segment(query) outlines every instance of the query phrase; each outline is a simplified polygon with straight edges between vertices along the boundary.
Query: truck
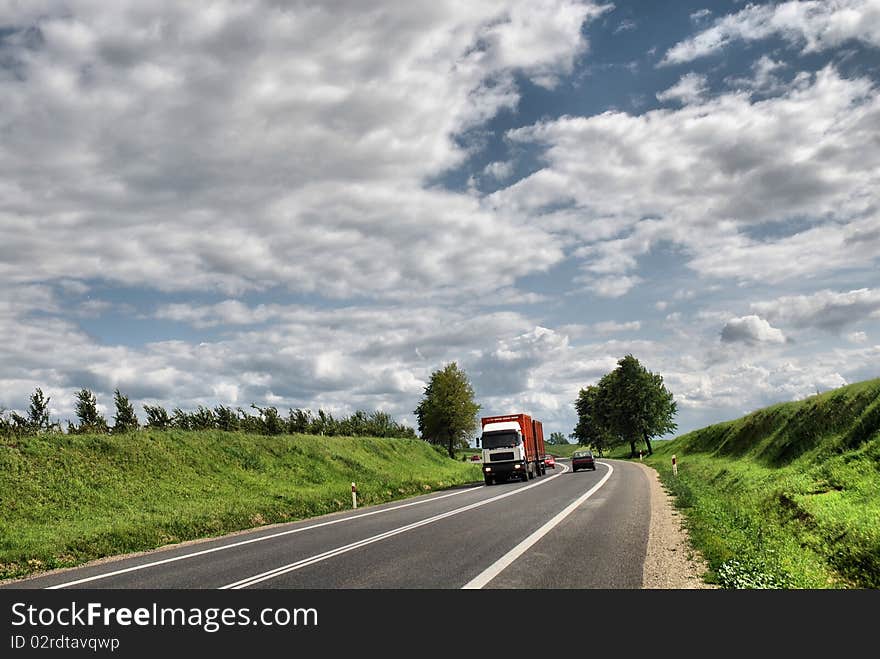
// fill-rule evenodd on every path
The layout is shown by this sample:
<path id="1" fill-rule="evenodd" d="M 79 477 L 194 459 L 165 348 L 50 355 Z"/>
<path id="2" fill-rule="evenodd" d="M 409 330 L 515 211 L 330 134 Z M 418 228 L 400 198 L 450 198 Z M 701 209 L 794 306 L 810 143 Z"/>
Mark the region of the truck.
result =
<path id="1" fill-rule="evenodd" d="M 482 434 L 481 438 L 482 456 L 482 468 L 486 486 L 507 480 L 513 475 L 524 482 L 546 473 L 544 461 L 545 448 L 542 422 L 534 419 L 529 414 L 518 413 L 496 416 L 481 417 Z"/>

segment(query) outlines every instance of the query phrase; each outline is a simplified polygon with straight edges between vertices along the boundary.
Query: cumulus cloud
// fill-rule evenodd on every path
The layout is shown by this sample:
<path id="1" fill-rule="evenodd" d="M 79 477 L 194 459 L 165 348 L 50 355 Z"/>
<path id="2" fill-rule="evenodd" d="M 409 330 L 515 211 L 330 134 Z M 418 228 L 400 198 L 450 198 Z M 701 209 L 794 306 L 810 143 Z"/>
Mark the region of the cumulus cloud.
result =
<path id="1" fill-rule="evenodd" d="M 638 331 L 641 327 L 641 322 L 639 321 L 620 322 L 612 321 L 602 321 L 604 322 L 594 323 L 591 327 L 593 331 L 599 334 L 611 334 L 630 331 Z"/>
<path id="2" fill-rule="evenodd" d="M 785 89 L 785 85 L 776 73 L 782 69 L 787 68 L 785 63 L 775 60 L 767 55 L 763 55 L 751 65 L 752 76 L 748 77 L 732 77 L 724 80 L 731 88 L 739 90 L 746 90 L 753 93 L 772 94 L 779 93 Z M 793 85 L 797 86 L 803 78 L 795 78 Z"/>
<path id="3" fill-rule="evenodd" d="M 861 331 L 858 331 L 850 333 L 845 337 L 852 343 L 859 344 L 863 344 L 868 342 L 868 338 L 865 332 Z"/>
<path id="4" fill-rule="evenodd" d="M 829 290 L 820 291 L 810 295 L 784 296 L 771 301 L 753 303 L 750 308 L 769 319 L 801 328 L 817 328 L 832 332 L 839 332 L 847 326 L 861 322 L 880 312 L 880 290 L 863 288 L 846 292 L 836 292 Z"/>
<path id="5" fill-rule="evenodd" d="M 489 176 L 497 180 L 501 180 L 509 178 L 513 171 L 513 162 L 492 162 L 484 168 L 484 173 Z"/>
<path id="6" fill-rule="evenodd" d="M 762 343 L 777 344 L 785 343 L 786 339 L 781 330 L 773 327 L 765 320 L 755 315 L 751 315 L 743 317 L 730 319 L 724 326 L 721 333 L 721 341 L 727 343 L 744 343 L 753 345 Z"/>
<path id="7" fill-rule="evenodd" d="M 481 2 L 463 7 L 458 2 L 334 3 L 215 2 L 209 7 L 119 1 L 107 6 L 84 0 L 60 4 L 47 2 L 5 4 L 2 12 L 4 60 L 15 64 L 0 70 L 1 130 L 7 137 L 0 145 L 0 229 L 5 237 L 0 276 L 11 281 L 32 282 L 54 279 L 101 280 L 168 291 L 211 290 L 231 294 L 276 288 L 338 296 L 385 296 L 405 282 L 410 291 L 433 284 L 467 293 L 510 284 L 517 276 L 552 265 L 562 255 L 552 236 L 536 227 L 523 227 L 485 211 L 470 197 L 429 189 L 427 181 L 464 162 L 470 151 L 456 137 L 518 102 L 515 73 L 547 86 L 589 48 L 581 26 L 611 8 L 572 0 Z M 529 263 L 505 257 L 523 239 L 537 248 Z M 485 258 L 469 258 L 478 247 Z"/>
<path id="8" fill-rule="evenodd" d="M 756 100 L 746 93 L 728 93 L 678 108 L 656 110 L 637 116 L 611 111 L 591 117 L 564 117 L 508 132 L 510 140 L 544 147 L 545 168 L 488 197 L 487 203 L 510 214 L 539 215 L 554 232 L 570 238 L 573 256 L 582 259 L 587 272 L 626 274 L 636 268 L 639 258 L 661 244 L 678 246 L 687 265 L 701 275 L 722 280 L 778 282 L 799 277 L 813 277 L 842 268 L 872 270 L 880 250 L 880 218 L 877 214 L 880 184 L 880 154 L 871 140 L 880 128 L 880 92 L 865 78 L 846 79 L 829 66 L 779 97 Z M 786 231 L 772 230 L 785 223 Z"/>
<path id="9" fill-rule="evenodd" d="M 656 97 L 659 101 L 664 102 L 672 100 L 684 104 L 694 103 L 700 101 L 706 93 L 707 89 L 707 80 L 706 76 L 691 72 L 681 77 L 679 81 L 672 87 L 662 92 L 657 93 Z"/>
<path id="10" fill-rule="evenodd" d="M 880 47 L 880 5 L 874 0 L 800 0 L 770 4 L 748 5 L 739 12 L 719 18 L 708 28 L 670 48 L 660 64 L 677 64 L 694 60 L 715 53 L 735 41 L 755 41 L 777 36 L 792 44 L 801 47 L 803 53 L 815 52 L 838 46 L 849 40 L 858 40 L 872 47 Z"/>

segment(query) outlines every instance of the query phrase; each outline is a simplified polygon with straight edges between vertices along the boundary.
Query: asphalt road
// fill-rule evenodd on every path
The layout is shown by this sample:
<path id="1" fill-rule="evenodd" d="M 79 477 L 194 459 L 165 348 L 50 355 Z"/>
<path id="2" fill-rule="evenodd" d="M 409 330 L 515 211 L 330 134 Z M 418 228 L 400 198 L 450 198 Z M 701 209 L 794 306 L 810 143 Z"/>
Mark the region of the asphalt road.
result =
<path id="1" fill-rule="evenodd" d="M 501 588 L 530 589 L 640 589 L 650 520 L 649 482 L 637 466 L 613 460 L 600 460 L 596 471 L 571 472 L 568 461 L 560 460 L 546 475 L 530 481 L 465 487 L 392 503 L 285 524 L 98 563 L 7 584 L 5 588 L 64 588 L 141 589 L 145 588 L 366 589 L 400 588 L 419 589 Z"/>

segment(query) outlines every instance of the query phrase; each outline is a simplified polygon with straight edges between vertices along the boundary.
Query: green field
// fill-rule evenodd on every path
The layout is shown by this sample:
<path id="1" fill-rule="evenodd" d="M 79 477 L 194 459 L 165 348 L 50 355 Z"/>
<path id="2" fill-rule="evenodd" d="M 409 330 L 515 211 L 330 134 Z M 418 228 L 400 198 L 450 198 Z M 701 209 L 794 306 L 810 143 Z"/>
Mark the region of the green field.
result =
<path id="1" fill-rule="evenodd" d="M 654 455 L 644 458 L 645 463 L 657 469 L 684 515 L 693 544 L 704 554 L 711 566 L 710 580 L 726 588 L 880 588 L 880 379 L 850 385 L 796 402 L 777 404 L 732 421 L 716 424 L 667 441 L 654 442 Z M 672 475 L 671 455 L 676 455 L 678 477 Z"/>
<path id="2" fill-rule="evenodd" d="M 48 569 L 71 566 L 104 556 L 152 549 L 170 543 L 206 537 L 271 523 L 291 521 L 352 508 L 351 483 L 356 482 L 359 506 L 380 503 L 482 479 L 478 464 L 452 460 L 420 440 L 330 437 L 249 435 L 218 431 L 143 431 L 120 436 L 59 434 L 0 440 L 0 578 L 18 577 Z"/>

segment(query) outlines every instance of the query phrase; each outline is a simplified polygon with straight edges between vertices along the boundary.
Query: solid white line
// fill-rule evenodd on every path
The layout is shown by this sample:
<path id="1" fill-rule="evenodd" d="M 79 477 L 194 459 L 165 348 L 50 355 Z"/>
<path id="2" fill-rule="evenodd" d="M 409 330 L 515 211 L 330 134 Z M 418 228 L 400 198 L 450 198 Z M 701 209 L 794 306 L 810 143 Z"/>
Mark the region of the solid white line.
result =
<path id="1" fill-rule="evenodd" d="M 562 472 L 523 487 L 443 513 L 345 545 L 327 551 L 241 580 L 221 587 L 220 589 L 241 589 L 288 573 L 348 552 L 441 520 L 526 491 L 533 488 L 547 483 L 566 472 L 568 468 L 563 468 Z"/>
<path id="2" fill-rule="evenodd" d="M 326 526 L 332 525 L 430 502 L 479 489 L 475 487 L 416 501 L 320 523 L 263 536 L 169 558 L 142 564 L 47 587 L 46 589 L 58 589 L 81 584 L 179 561 L 267 540 Z"/>
<path id="3" fill-rule="evenodd" d="M 608 473 L 592 488 L 573 502 L 493 564 L 472 580 L 463 586 L 462 589 L 481 589 L 511 564 L 585 501 L 604 485 L 613 472 L 613 467 L 609 464 L 599 462 L 604 466 L 608 467 Z"/>

